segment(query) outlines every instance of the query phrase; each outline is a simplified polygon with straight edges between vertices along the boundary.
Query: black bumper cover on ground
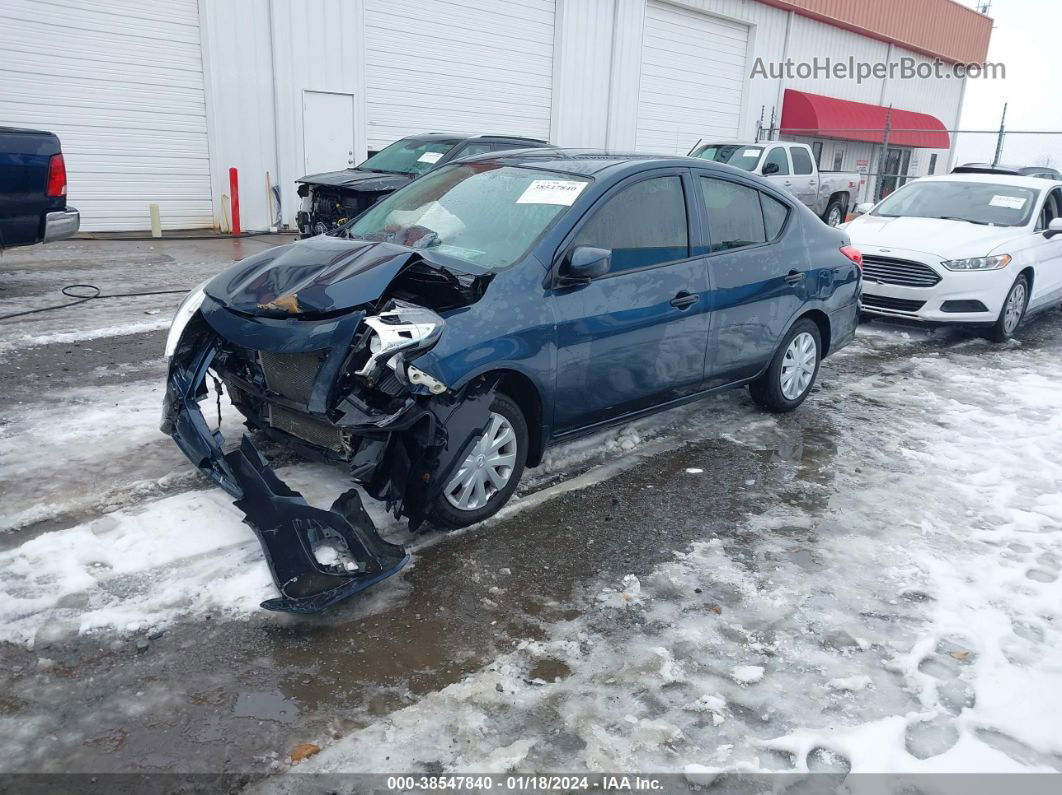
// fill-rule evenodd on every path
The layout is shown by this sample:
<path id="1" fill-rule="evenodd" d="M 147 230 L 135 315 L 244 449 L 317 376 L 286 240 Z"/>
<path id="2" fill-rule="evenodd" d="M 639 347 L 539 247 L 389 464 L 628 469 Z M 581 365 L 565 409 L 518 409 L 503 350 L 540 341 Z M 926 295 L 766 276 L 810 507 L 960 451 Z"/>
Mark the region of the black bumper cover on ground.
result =
<path id="1" fill-rule="evenodd" d="M 351 489 L 339 497 L 329 511 L 315 508 L 277 477 L 246 434 L 237 449 L 224 453 L 220 431 L 210 429 L 199 407 L 207 371 L 217 351 L 217 338 L 205 330 L 189 334 L 193 342 L 179 350 L 170 368 L 161 429 L 171 437 L 201 472 L 230 493 L 259 540 L 281 597 L 262 602 L 263 609 L 301 613 L 317 612 L 398 572 L 410 559 L 403 547 L 383 541 L 364 509 L 358 491 Z M 343 540 L 357 564 L 356 571 L 345 571 L 340 565 L 322 565 L 313 554 L 314 543 L 330 535 Z"/>

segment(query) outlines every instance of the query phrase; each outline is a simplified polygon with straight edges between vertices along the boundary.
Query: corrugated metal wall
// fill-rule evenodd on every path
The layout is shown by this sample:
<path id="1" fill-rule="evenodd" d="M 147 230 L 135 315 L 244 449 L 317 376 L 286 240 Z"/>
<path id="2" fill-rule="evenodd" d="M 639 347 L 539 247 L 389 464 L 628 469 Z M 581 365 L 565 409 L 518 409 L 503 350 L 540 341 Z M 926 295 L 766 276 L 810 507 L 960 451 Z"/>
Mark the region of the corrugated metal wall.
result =
<path id="1" fill-rule="evenodd" d="M 522 0 L 508 3 L 495 0 L 365 0 L 365 48 L 366 120 L 369 148 L 378 149 L 406 135 L 432 130 L 452 132 L 514 134 L 548 139 L 550 132 L 551 90 L 553 81 L 555 0 Z"/>
<path id="2" fill-rule="evenodd" d="M 4 0 L 0 39 L 0 125 L 46 129 L 60 135 L 68 170 L 70 204 L 81 210 L 83 231 L 150 229 L 149 202 L 159 202 L 164 229 L 210 226 L 212 217 L 209 153 L 198 14 L 195 0 L 114 0 L 105 4 L 83 0 L 55 0 L 45 3 L 22 0 Z"/>
<path id="3" fill-rule="evenodd" d="M 85 210 L 85 229 L 147 229 L 147 202 L 159 200 L 167 229 L 220 223 L 221 195 L 228 192 L 227 168 L 239 167 L 244 228 L 265 228 L 270 221 L 265 172 L 283 191 L 283 221 L 292 223 L 297 204 L 294 180 L 305 173 L 303 98 L 306 91 L 340 93 L 353 97 L 353 159 L 404 135 L 432 129 L 530 134 L 564 145 L 636 149 L 640 121 L 667 91 L 656 62 L 645 56 L 647 39 L 658 55 L 669 44 L 646 26 L 646 0 L 524 0 L 508 3 L 479 0 L 197 0 L 118 0 L 105 6 L 85 0 L 57 0 L 44 4 L 6 0 L 7 23 L 0 31 L 0 122 L 53 128 L 63 137 L 71 172 L 71 201 Z M 674 0 L 662 8 L 695 10 L 747 33 L 745 63 L 827 55 L 886 61 L 912 52 L 778 8 L 786 3 L 745 0 Z M 757 119 L 779 113 L 784 87 L 932 113 L 952 127 L 958 120 L 962 81 L 899 81 L 780 80 L 747 78 L 736 113 L 728 112 L 727 125 L 740 139 L 753 137 Z M 691 113 L 679 138 L 720 133 Z M 688 58 L 713 48 L 694 34 Z M 931 152 L 914 156 L 914 168 L 925 169 Z M 712 99 L 710 85 L 690 100 Z M 683 114 L 680 101 L 668 113 Z"/>
<path id="4" fill-rule="evenodd" d="M 881 37 L 906 49 L 961 62 L 983 62 L 986 57 L 993 23 L 991 19 L 953 0 L 890 0 L 886 2 L 872 2 L 868 0 L 761 0 L 787 9 L 791 8 L 839 24 L 851 26 L 862 32 Z"/>

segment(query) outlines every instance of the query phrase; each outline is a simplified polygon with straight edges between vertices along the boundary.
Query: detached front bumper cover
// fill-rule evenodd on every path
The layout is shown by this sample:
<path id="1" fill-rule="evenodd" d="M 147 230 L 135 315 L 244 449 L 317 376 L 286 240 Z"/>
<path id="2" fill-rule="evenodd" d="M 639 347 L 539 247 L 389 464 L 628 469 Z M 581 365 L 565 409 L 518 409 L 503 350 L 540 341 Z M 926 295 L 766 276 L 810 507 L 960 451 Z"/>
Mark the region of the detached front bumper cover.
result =
<path id="1" fill-rule="evenodd" d="M 281 597 L 262 602 L 264 609 L 300 613 L 318 612 L 398 572 L 410 559 L 403 547 L 383 541 L 363 507 L 358 491 L 352 488 L 339 497 L 329 511 L 314 507 L 277 477 L 246 434 L 237 449 L 225 454 L 222 448 L 223 436 L 208 426 L 197 401 L 206 394 L 205 377 L 218 348 L 218 340 L 199 316 L 190 323 L 171 362 L 161 427 L 201 471 L 230 494 L 259 540 Z M 329 539 L 342 540 L 354 561 L 325 566 L 314 556 L 314 545 Z"/>

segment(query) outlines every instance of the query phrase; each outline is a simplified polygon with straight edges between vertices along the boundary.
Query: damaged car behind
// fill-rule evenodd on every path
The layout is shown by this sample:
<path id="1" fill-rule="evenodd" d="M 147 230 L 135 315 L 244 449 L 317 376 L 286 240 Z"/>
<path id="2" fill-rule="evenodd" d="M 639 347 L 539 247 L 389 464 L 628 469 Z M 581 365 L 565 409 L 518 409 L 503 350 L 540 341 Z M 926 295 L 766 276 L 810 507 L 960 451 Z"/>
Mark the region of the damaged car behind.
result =
<path id="1" fill-rule="evenodd" d="M 357 166 L 329 172 L 306 175 L 297 180 L 301 208 L 296 215 L 296 224 L 303 238 L 327 232 L 357 216 L 378 200 L 422 175 L 462 158 L 507 150 L 547 147 L 547 142 L 538 139 L 503 135 L 461 135 L 450 133 L 429 133 L 401 139 L 379 151 Z"/>
<path id="2" fill-rule="evenodd" d="M 404 549 L 380 537 L 360 502 L 362 491 L 416 528 L 426 522 L 453 528 L 476 523 L 496 513 L 511 498 L 525 467 L 539 464 L 546 446 L 732 387 L 748 385 L 755 402 L 776 413 L 797 408 L 813 388 L 821 359 L 851 341 L 858 317 L 859 257 L 842 231 L 823 226 L 811 211 L 758 176 L 702 160 L 557 150 L 528 150 L 464 160 L 419 178 L 336 231 L 250 256 L 193 290 L 179 309 L 166 344 L 169 367 L 162 427 L 204 474 L 230 493 L 259 538 L 281 595 L 263 607 L 296 612 L 315 612 L 396 573 L 409 557 Z M 199 404 L 208 397 L 208 382 L 225 391 L 253 430 L 306 455 L 348 467 L 353 486 L 328 509 L 313 507 L 277 477 L 248 435 L 233 447 L 207 422 Z M 339 561 L 314 554 L 323 543 L 342 549 Z"/>

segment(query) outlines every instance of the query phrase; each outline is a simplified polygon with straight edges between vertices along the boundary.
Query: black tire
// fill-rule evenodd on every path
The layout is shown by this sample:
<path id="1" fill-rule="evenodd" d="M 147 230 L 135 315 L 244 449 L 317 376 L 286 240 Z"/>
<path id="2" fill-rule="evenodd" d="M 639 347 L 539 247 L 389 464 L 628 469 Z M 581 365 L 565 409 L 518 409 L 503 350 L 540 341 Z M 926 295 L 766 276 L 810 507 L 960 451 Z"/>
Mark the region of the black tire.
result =
<path id="1" fill-rule="evenodd" d="M 465 527 L 484 520 L 495 514 L 508 502 L 518 485 L 526 463 L 529 437 L 526 420 L 518 405 L 506 395 L 498 393 L 495 397 L 490 410 L 504 417 L 512 427 L 516 438 L 516 455 L 509 478 L 504 487 L 494 493 L 482 507 L 474 510 L 461 510 L 450 503 L 444 494 L 439 495 L 431 512 L 430 517 L 433 522 L 446 528 L 455 529 Z"/>
<path id="2" fill-rule="evenodd" d="M 844 222 L 845 212 L 845 204 L 843 200 L 839 198 L 834 198 L 828 205 L 821 219 L 829 226 L 835 226 Z M 837 210 L 838 219 L 836 224 L 830 222 L 831 214 Z"/>
<path id="3" fill-rule="evenodd" d="M 1029 294 L 1029 286 L 1027 277 L 1022 273 L 1015 281 L 1007 295 L 996 321 L 985 335 L 990 341 L 1000 343 L 1008 341 L 1020 327 L 1025 315 L 1028 306 Z M 1008 307 L 1020 286 L 1024 297 L 1018 319 L 1012 326 L 1008 326 Z"/>
<path id="4" fill-rule="evenodd" d="M 794 410 L 804 401 L 813 388 L 817 378 L 822 354 L 821 336 L 818 327 L 812 320 L 805 318 L 795 323 L 784 337 L 775 353 L 767 370 L 758 378 L 749 385 L 750 396 L 759 406 L 773 413 L 784 413 Z M 796 396 L 792 398 L 785 396 L 782 387 L 782 371 L 786 353 L 794 339 L 802 334 L 809 334 L 814 341 L 815 351 L 814 370 L 805 388 Z"/>

